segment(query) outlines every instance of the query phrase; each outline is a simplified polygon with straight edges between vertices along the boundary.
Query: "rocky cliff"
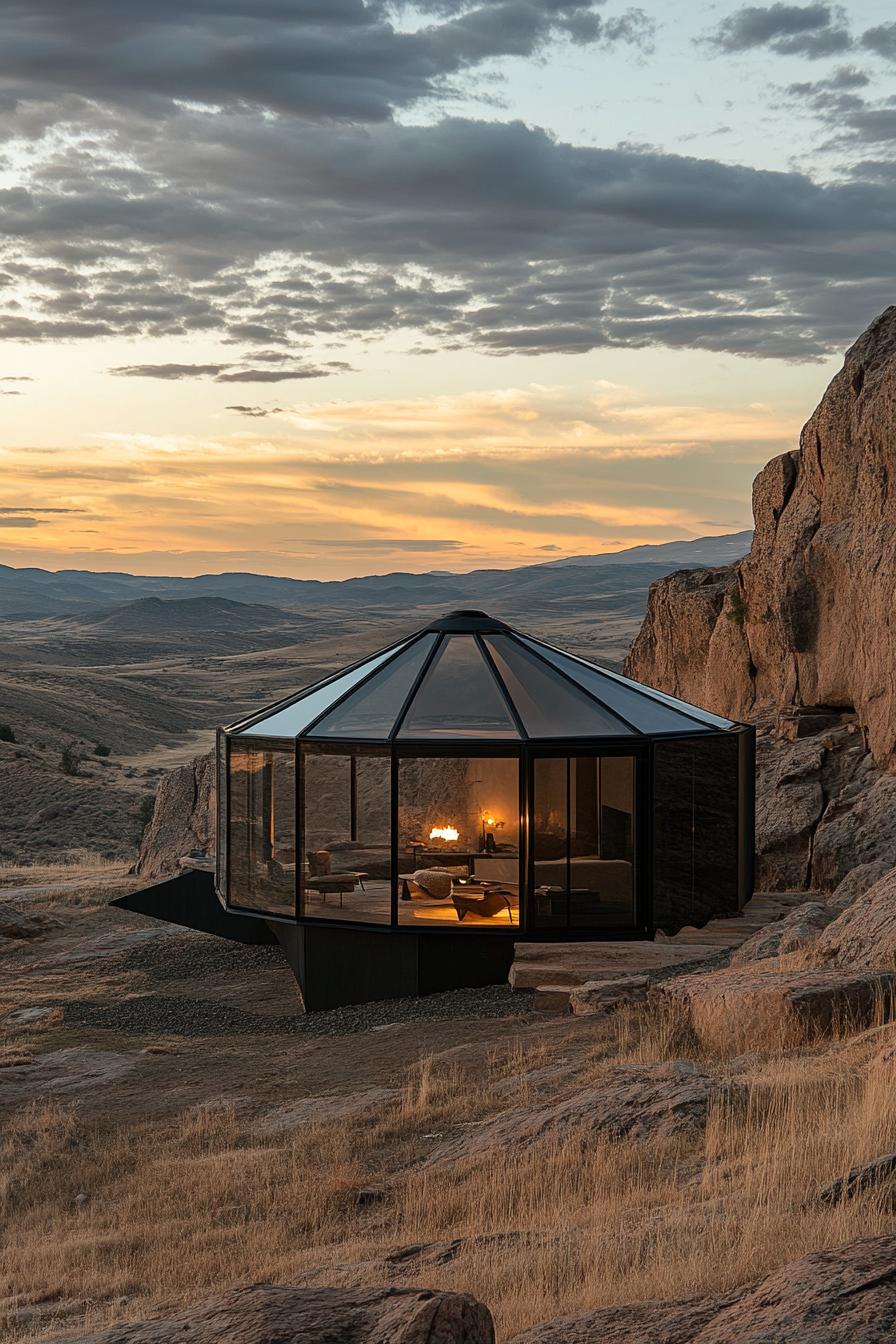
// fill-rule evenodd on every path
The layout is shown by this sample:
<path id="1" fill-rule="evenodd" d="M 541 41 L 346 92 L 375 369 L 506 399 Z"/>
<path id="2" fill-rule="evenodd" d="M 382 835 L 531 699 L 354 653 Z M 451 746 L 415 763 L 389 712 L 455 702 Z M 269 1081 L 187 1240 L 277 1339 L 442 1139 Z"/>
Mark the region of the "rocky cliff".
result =
<path id="1" fill-rule="evenodd" d="M 764 710 L 853 710 L 863 730 L 875 764 L 896 773 L 896 651 L 894 605 L 896 558 L 896 307 L 889 307 L 856 341 L 801 435 L 799 449 L 772 460 L 758 476 L 753 491 L 755 534 L 750 554 L 732 568 L 678 572 L 652 585 L 647 616 L 626 662 L 626 672 L 633 677 L 737 718 L 755 718 Z"/>

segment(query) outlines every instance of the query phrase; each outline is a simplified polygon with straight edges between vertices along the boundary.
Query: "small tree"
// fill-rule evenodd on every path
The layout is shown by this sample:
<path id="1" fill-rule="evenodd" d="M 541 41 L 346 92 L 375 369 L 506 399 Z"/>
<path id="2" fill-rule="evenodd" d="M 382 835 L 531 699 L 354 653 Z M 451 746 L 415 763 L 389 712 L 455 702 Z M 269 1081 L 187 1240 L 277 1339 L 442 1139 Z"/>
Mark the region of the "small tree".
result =
<path id="1" fill-rule="evenodd" d="M 60 759 L 60 769 L 63 774 L 70 776 L 75 776 L 80 774 L 80 769 L 83 758 L 76 748 L 75 743 L 69 743 L 63 748 Z"/>
<path id="2" fill-rule="evenodd" d="M 107 757 L 111 755 L 111 749 L 108 745 L 101 743 L 96 743 L 94 750 L 94 754 L 99 757 Z"/>
<path id="3" fill-rule="evenodd" d="M 17 741 L 16 736 L 11 725 L 7 723 L 0 723 L 0 741 L 14 743 Z"/>

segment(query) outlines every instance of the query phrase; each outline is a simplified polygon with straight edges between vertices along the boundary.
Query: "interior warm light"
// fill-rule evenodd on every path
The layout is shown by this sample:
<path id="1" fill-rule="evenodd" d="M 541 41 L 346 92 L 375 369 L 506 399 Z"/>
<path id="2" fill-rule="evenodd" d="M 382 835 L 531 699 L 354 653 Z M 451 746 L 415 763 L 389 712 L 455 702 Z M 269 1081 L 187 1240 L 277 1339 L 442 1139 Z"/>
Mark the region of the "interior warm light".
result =
<path id="1" fill-rule="evenodd" d="M 429 837 L 430 840 L 440 839 L 447 841 L 455 841 L 459 839 L 459 830 L 449 824 L 444 826 L 435 826 L 430 830 Z"/>

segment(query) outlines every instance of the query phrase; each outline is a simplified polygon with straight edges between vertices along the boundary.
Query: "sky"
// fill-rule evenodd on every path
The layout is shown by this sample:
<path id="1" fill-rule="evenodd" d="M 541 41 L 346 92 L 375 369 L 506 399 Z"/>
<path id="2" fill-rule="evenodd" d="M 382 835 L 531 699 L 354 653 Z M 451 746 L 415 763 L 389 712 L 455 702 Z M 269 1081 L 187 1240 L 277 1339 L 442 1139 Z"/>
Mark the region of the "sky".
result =
<path id="1" fill-rule="evenodd" d="M 606 0 L 179 0 L 0 0 L 0 563 L 182 575 L 241 570 L 319 579 L 387 572 L 507 567 L 749 527 L 751 481 L 767 459 L 791 448 L 854 337 L 896 297 L 896 23 L 890 3 L 764 5 Z"/>

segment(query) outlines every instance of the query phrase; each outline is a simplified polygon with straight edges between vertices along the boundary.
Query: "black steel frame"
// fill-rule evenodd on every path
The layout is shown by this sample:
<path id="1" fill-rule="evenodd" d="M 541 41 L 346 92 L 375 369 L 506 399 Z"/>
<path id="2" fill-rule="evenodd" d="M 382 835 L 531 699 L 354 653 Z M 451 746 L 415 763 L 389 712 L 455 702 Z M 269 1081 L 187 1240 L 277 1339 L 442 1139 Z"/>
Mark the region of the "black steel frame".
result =
<path id="1" fill-rule="evenodd" d="M 398 833 L 399 767 L 401 760 L 424 757 L 507 758 L 519 761 L 519 925 L 493 929 L 476 926 L 476 936 L 544 941 L 586 941 L 595 939 L 630 939 L 650 937 L 654 932 L 652 902 L 653 879 L 654 741 L 673 740 L 706 742 L 710 737 L 736 735 L 739 742 L 738 766 L 739 902 L 741 908 L 752 895 L 754 854 L 755 768 L 755 731 L 750 725 L 738 725 L 730 730 L 622 738 L 561 739 L 515 744 L 492 742 L 441 743 L 425 740 L 337 742 L 301 739 L 295 741 L 296 847 L 297 854 L 294 915 L 290 917 L 247 907 L 229 899 L 231 855 L 229 787 L 232 735 L 220 730 L 217 744 L 225 754 L 223 777 L 228 795 L 220 813 L 226 820 L 222 863 L 217 868 L 216 891 L 223 906 L 235 914 L 291 925 L 334 927 L 384 933 L 409 932 L 398 920 L 399 837 Z M 633 758 L 635 790 L 633 832 L 635 922 L 627 926 L 539 927 L 533 915 L 535 853 L 531 834 L 535 761 L 539 759 L 612 756 Z M 305 761 L 309 754 L 348 757 L 367 754 L 390 760 L 391 915 L 389 924 L 327 918 L 303 913 L 301 838 L 304 827 Z M 239 745 L 259 751 L 289 752 L 284 740 L 255 736 L 239 740 Z M 458 935 L 453 925 L 427 927 L 425 936 Z"/>
<path id="2" fill-rule="evenodd" d="M 221 813 L 226 821 L 222 860 L 216 865 L 216 888 L 220 902 L 233 913 L 286 924 L 386 932 L 409 932 L 398 921 L 398 816 L 399 762 L 406 758 L 445 756 L 459 758 L 511 757 L 519 760 L 520 835 L 519 840 L 519 926 L 489 930 L 477 925 L 476 934 L 491 938 L 579 940 L 652 936 L 654 744 L 661 741 L 698 739 L 702 743 L 715 736 L 739 735 L 738 780 L 739 906 L 752 896 L 755 812 L 755 730 L 741 723 L 727 729 L 708 727 L 697 711 L 689 716 L 701 729 L 647 735 L 539 651 L 540 640 L 522 641 L 512 629 L 501 627 L 500 632 L 621 723 L 622 736 L 531 740 L 481 633 L 471 633 L 520 737 L 519 743 L 498 739 L 473 738 L 449 743 L 429 738 L 399 738 L 409 707 L 453 630 L 447 627 L 439 632 L 424 630 L 378 653 L 389 654 L 314 717 L 294 740 L 297 854 L 294 913 L 291 917 L 244 907 L 229 900 L 231 870 L 230 803 L 230 765 L 233 737 L 378 656 L 374 654 L 218 733 L 218 753 L 224 752 L 223 778 L 227 792 Z M 635 800 L 633 834 L 635 920 L 631 926 L 609 927 L 538 927 L 531 916 L 535 858 L 530 834 L 534 788 L 534 763 L 539 757 L 624 756 L 635 758 Z M 300 836 L 304 827 L 305 761 L 308 754 L 364 755 L 390 756 L 391 917 L 388 925 L 304 915 Z M 380 739 L 339 740 L 313 737 L 314 728 L 373 677 L 433 632 L 436 636 L 415 677 L 388 736 Z M 236 739 L 248 748 L 284 753 L 290 740 L 253 735 Z M 426 935 L 458 934 L 453 926 L 426 928 Z"/>

